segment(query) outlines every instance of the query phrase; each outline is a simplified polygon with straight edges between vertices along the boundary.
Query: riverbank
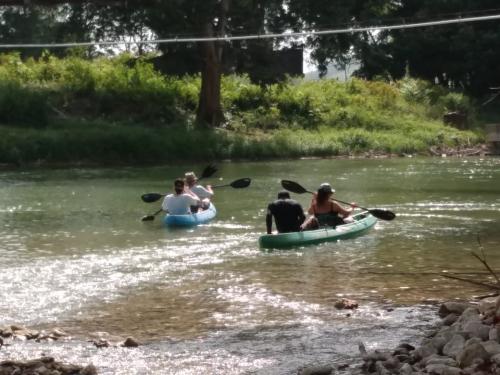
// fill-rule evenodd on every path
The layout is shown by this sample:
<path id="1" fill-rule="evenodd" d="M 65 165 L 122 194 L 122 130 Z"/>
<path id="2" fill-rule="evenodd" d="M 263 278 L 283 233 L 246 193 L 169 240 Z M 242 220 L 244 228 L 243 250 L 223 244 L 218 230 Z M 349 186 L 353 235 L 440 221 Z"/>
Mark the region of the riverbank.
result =
<path id="1" fill-rule="evenodd" d="M 182 128 L 162 129 L 153 129 L 134 126 L 114 126 L 103 125 L 93 133 L 92 128 L 69 129 L 65 128 L 24 131 L 0 125 L 0 129 L 4 136 L 0 143 L 0 169 L 35 168 L 150 166 L 177 163 L 187 163 L 213 161 L 248 161 L 318 159 L 366 159 L 429 156 L 450 157 L 484 156 L 490 154 L 488 146 L 482 142 L 479 136 L 470 132 L 457 133 L 460 138 L 454 138 L 453 132 L 449 136 L 455 140 L 453 145 L 438 142 L 434 145 L 430 139 L 422 144 L 410 134 L 408 138 L 383 132 L 373 133 L 362 131 L 339 131 L 328 129 L 323 129 L 316 131 L 291 131 L 287 130 L 268 133 L 247 135 L 222 129 L 204 130 L 187 130 Z M 352 146 L 353 139 L 366 145 L 362 147 Z M 386 139 L 385 143 L 378 139 Z M 431 132 L 428 137 L 434 137 Z"/>
<path id="2" fill-rule="evenodd" d="M 298 78 L 271 85 L 256 85 L 245 76 L 224 76 L 221 85 L 221 101 L 225 120 L 218 128 L 204 128 L 195 122 L 197 104 L 201 81 L 199 76 L 167 77 L 158 72 L 147 58 L 138 60 L 126 55 L 111 59 L 87 60 L 75 57 L 62 58 L 47 55 L 44 59 L 22 61 L 18 55 L 0 55 L 0 165 L 55 165 L 59 164 L 116 165 L 163 164 L 168 161 L 233 160 L 258 160 L 278 158 L 321 157 L 376 155 L 430 155 L 433 149 L 469 149 L 477 147 L 485 140 L 471 99 L 459 93 L 449 91 L 440 86 L 408 77 L 397 82 L 365 81 L 356 78 L 344 83 L 334 80 L 308 81 Z M 466 114 L 457 128 L 443 122 L 443 115 L 451 110 Z"/>

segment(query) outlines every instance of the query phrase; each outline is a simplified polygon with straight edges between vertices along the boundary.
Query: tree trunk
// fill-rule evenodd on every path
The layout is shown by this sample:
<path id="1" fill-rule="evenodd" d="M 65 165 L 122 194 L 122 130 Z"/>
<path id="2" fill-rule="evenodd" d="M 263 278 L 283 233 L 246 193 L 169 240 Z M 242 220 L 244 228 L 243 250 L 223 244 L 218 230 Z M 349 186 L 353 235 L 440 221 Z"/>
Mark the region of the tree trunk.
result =
<path id="1" fill-rule="evenodd" d="M 224 118 L 221 103 L 221 55 L 217 44 L 221 42 L 202 42 L 200 47 L 203 60 L 201 75 L 201 88 L 197 113 L 197 121 L 200 126 L 217 127 L 223 122 Z M 211 24 L 206 25 L 207 30 L 206 35 L 213 36 L 213 28 Z"/>
<path id="2" fill-rule="evenodd" d="M 214 42 L 205 42 L 201 43 L 201 52 L 203 60 L 201 76 L 201 88 L 197 116 L 197 123 L 203 126 L 218 127 L 224 120 L 224 116 L 221 103 L 221 86 L 223 42 Z M 227 24 L 227 14 L 229 10 L 230 0 L 221 0 L 220 5 L 219 13 L 217 17 L 218 23 L 216 27 L 217 35 L 224 36 Z M 214 30 L 215 27 L 211 19 L 204 24 L 204 34 L 208 37 L 213 37 L 215 33 Z"/>

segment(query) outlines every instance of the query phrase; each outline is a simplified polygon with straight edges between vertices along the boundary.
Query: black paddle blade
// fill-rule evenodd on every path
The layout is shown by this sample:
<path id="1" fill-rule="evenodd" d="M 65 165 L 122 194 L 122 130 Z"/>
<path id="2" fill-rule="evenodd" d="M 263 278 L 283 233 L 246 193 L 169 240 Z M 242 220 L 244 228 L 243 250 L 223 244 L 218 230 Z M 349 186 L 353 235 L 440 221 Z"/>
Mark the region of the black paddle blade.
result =
<path id="1" fill-rule="evenodd" d="M 141 198 L 144 202 L 149 203 L 155 202 L 159 200 L 164 196 L 163 194 L 155 193 L 146 193 L 141 196 Z"/>
<path id="2" fill-rule="evenodd" d="M 231 183 L 230 186 L 234 188 L 245 188 L 249 186 L 251 182 L 251 179 L 249 178 L 241 178 L 243 179 L 236 180 Z"/>
<path id="3" fill-rule="evenodd" d="M 372 209 L 368 211 L 370 212 L 370 214 L 379 219 L 389 221 L 393 220 L 396 216 L 397 215 L 393 212 L 388 210 L 380 209 Z"/>
<path id="4" fill-rule="evenodd" d="M 289 191 L 297 194 L 301 194 L 309 192 L 303 187 L 299 184 L 293 181 L 285 180 L 281 180 L 281 184 L 283 188 Z"/>
<path id="5" fill-rule="evenodd" d="M 141 221 L 152 221 L 156 218 L 155 217 L 154 215 L 147 215 L 143 217 L 142 217 Z"/>
<path id="6" fill-rule="evenodd" d="M 200 177 L 201 178 L 206 178 L 210 177 L 218 171 L 216 170 L 218 170 L 214 164 L 210 164 L 204 169 Z"/>

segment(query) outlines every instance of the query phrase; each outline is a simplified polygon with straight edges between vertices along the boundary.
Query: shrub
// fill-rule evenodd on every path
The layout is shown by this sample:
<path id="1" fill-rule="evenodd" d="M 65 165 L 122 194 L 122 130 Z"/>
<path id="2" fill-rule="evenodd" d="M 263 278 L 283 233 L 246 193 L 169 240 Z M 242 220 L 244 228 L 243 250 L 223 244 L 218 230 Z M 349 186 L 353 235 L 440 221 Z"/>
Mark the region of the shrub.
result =
<path id="1" fill-rule="evenodd" d="M 48 111 L 47 96 L 40 90 L 24 88 L 16 82 L 10 81 L 2 81 L 0 84 L 0 123 L 11 124 L 16 124 L 32 126 L 37 128 L 46 126 L 48 121 Z"/>

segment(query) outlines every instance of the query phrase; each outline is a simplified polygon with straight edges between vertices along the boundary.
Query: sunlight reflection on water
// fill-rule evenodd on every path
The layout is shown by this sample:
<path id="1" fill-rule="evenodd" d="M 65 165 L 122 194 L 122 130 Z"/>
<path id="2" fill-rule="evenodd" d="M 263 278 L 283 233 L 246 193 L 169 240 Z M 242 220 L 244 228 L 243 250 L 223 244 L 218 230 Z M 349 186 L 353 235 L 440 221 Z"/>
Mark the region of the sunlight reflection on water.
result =
<path id="1" fill-rule="evenodd" d="M 472 159 L 463 171 L 463 160 L 319 160 L 230 164 L 223 165 L 226 180 L 252 175 L 253 183 L 244 193 L 229 189 L 216 194 L 218 217 L 210 224 L 187 230 L 163 229 L 160 217 L 148 224 L 139 220 L 147 212 L 154 212 L 156 207 L 145 205 L 137 199 L 142 191 L 150 191 L 152 181 L 162 186 L 166 171 L 162 168 L 148 170 L 146 179 L 142 168 L 120 171 L 96 170 L 43 171 L 0 174 L 0 230 L 2 267 L 0 305 L 2 324 L 22 324 L 37 328 L 62 327 L 75 339 L 53 343 L 15 342 L 0 351 L 0 358 L 28 358 L 46 353 L 73 363 L 95 363 L 102 374 L 179 374 L 218 373 L 291 374 L 307 363 L 355 363 L 357 356 L 357 342 L 362 340 L 368 348 L 396 346 L 400 340 L 421 338 L 424 329 L 435 323 L 435 305 L 421 305 L 422 301 L 462 298 L 479 290 L 439 276 L 443 271 L 480 275 L 482 266 L 471 261 L 470 251 L 476 250 L 479 233 L 491 266 L 500 266 L 500 255 L 490 250 L 499 247 L 500 161 Z M 368 207 L 384 207 L 398 213 L 393 222 L 379 221 L 373 230 L 361 238 L 284 251 L 261 252 L 256 242 L 265 229 L 265 208 L 279 190 L 279 176 L 295 179 L 312 189 L 326 179 L 333 182 L 340 198 L 348 197 Z M 104 331 L 121 337 L 134 336 L 146 344 L 133 350 L 121 348 L 98 349 L 86 341 L 90 334 Z M 354 311 L 337 310 L 334 305 L 340 297 L 357 299 L 361 307 Z M 294 196 L 306 208 L 311 196 Z M 183 168 L 171 168 L 169 178 L 177 176 Z"/>

